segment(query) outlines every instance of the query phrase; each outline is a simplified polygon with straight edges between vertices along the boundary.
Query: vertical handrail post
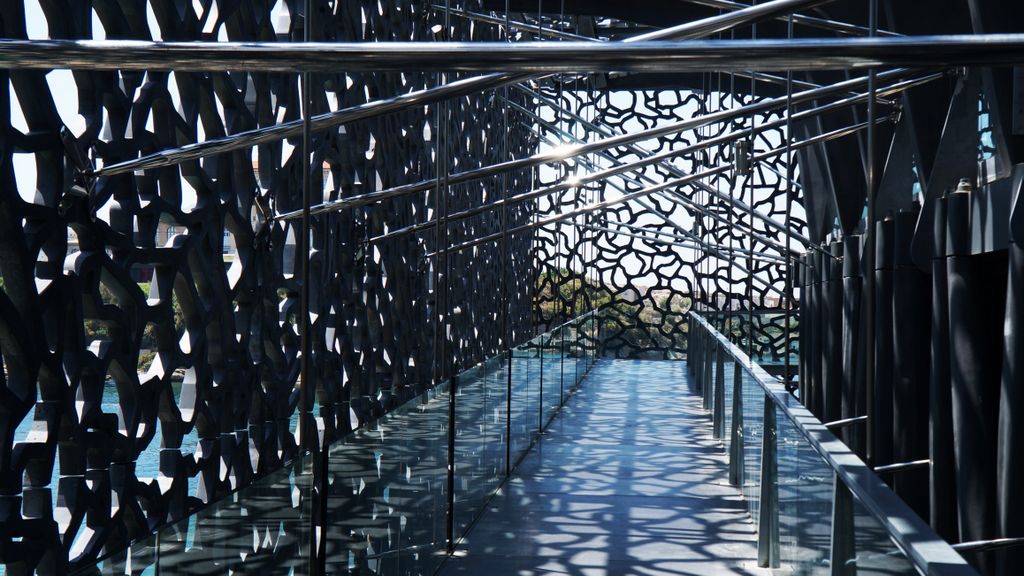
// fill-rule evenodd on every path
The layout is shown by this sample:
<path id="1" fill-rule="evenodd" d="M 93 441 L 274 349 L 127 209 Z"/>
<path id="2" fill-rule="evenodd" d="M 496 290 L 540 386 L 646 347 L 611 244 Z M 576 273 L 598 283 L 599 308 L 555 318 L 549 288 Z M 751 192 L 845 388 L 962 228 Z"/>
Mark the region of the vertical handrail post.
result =
<path id="1" fill-rule="evenodd" d="M 691 318 L 691 333 L 689 337 L 690 342 L 687 354 L 689 366 L 691 370 L 692 381 L 696 384 L 699 373 L 699 365 L 701 356 L 700 351 L 700 327 L 696 320 Z"/>
<path id="2" fill-rule="evenodd" d="M 863 291 L 864 305 L 865 349 L 865 366 L 869 367 L 865 374 L 866 407 L 870 410 L 869 417 L 873 411 L 875 390 L 875 379 L 874 368 L 875 364 L 876 330 L 886 330 L 892 327 L 876 326 L 875 278 L 876 238 L 875 222 L 876 218 L 876 199 L 878 183 L 876 160 L 877 132 L 875 121 L 877 114 L 877 72 L 875 68 L 869 69 L 868 86 L 869 97 L 867 103 L 866 161 L 865 166 L 867 192 L 865 234 L 865 274 Z M 877 33 L 878 9 L 877 0 L 869 0 L 869 36 L 875 37 Z M 869 425 L 866 432 L 866 463 L 871 466 L 875 463 L 873 431 Z"/>
<path id="3" fill-rule="evenodd" d="M 713 438 L 720 440 L 724 438 L 725 386 L 725 361 L 726 351 L 721 344 L 718 349 L 717 360 L 715 370 L 712 413 L 713 429 Z"/>
<path id="4" fill-rule="evenodd" d="M 434 232 L 434 243 L 438 250 L 434 263 L 433 279 L 434 283 L 435 326 L 434 333 L 434 382 L 440 382 L 455 370 L 448 356 L 449 320 L 449 291 L 450 259 L 447 251 L 441 252 L 440 248 L 446 245 L 448 234 L 448 216 L 450 205 L 449 193 L 450 161 L 450 110 L 448 101 L 441 101 L 436 108 L 435 173 L 437 177 L 434 189 L 435 200 L 434 205 L 436 225 Z M 455 397 L 457 392 L 458 376 L 453 374 L 449 379 L 448 449 L 447 456 L 447 499 L 445 524 L 446 532 L 446 548 L 449 554 L 454 550 L 454 483 L 455 461 Z M 444 15 L 443 38 L 450 40 L 451 31 L 449 6 L 446 0 Z M 443 73 L 438 75 L 438 83 L 443 83 L 448 76 Z"/>
<path id="5" fill-rule="evenodd" d="M 758 521 L 758 567 L 778 568 L 780 564 L 779 496 L 778 483 L 777 423 L 775 403 L 767 393 L 764 398 L 763 428 L 760 485 L 760 509 Z"/>
<path id="6" fill-rule="evenodd" d="M 702 408 L 708 409 L 708 391 L 707 374 L 709 369 L 711 358 L 711 349 L 709 336 L 706 331 L 702 335 L 702 354 L 700 382 L 700 390 L 702 401 Z"/>
<path id="7" fill-rule="evenodd" d="M 543 334 L 538 340 L 539 369 L 538 376 L 538 426 L 537 430 L 539 435 L 543 430 L 544 422 L 543 416 L 544 414 L 543 399 L 544 369 L 544 353 L 545 347 Z"/>
<path id="8" fill-rule="evenodd" d="M 744 425 L 743 410 L 743 369 L 740 362 L 734 360 L 733 386 L 732 393 L 732 406 L 731 431 L 729 454 L 729 480 L 731 485 L 741 487 L 744 482 L 744 463 L 745 455 L 743 429 Z"/>
<path id="9" fill-rule="evenodd" d="M 687 317 L 686 353 L 687 365 L 686 364 L 687 372 L 692 375 L 694 366 L 693 361 L 693 346 L 694 322 L 692 314 L 688 314 Z"/>
<path id="10" fill-rule="evenodd" d="M 566 352 L 565 348 L 566 332 L 568 329 L 567 324 L 559 329 L 559 393 L 560 391 L 558 404 L 560 408 L 564 404 L 565 394 L 564 380 L 565 374 L 565 360 Z M 563 304 L 563 316 L 564 314 L 564 302 Z"/>
<path id="11" fill-rule="evenodd" d="M 703 398 L 703 376 L 707 370 L 708 362 L 708 335 L 703 329 L 702 325 L 697 334 L 697 370 L 696 381 L 698 394 Z"/>
<path id="12" fill-rule="evenodd" d="M 702 326 L 700 343 L 702 356 L 701 369 L 701 389 L 703 393 L 705 383 L 704 381 L 707 373 L 709 364 L 711 357 L 711 344 L 710 333 L 707 328 Z"/>
<path id="13" fill-rule="evenodd" d="M 721 352 L 719 343 L 709 335 L 709 341 L 708 360 L 706 364 L 703 392 L 703 409 L 709 411 L 712 409 L 714 378 L 716 365 Z"/>
<path id="14" fill-rule="evenodd" d="M 574 387 L 580 383 L 579 362 L 579 356 L 581 337 L 581 326 L 582 322 L 577 318 L 574 322 L 574 339 L 573 337 L 574 346 L 570 348 L 570 353 L 573 354 L 574 378 Z M 584 364 L 586 360 L 586 356 L 584 351 Z M 574 315 L 575 313 L 575 303 L 574 305 Z"/>
<path id="15" fill-rule="evenodd" d="M 455 475 L 456 411 L 456 401 L 459 379 L 458 375 L 453 375 L 449 381 L 448 424 L 447 482 L 446 531 L 446 546 L 449 554 L 454 551 L 455 541 L 455 512 L 454 505 Z"/>
<path id="16" fill-rule="evenodd" d="M 506 384 L 506 445 L 505 474 L 507 478 L 511 473 L 511 463 L 512 459 L 511 452 L 512 435 L 511 422 L 512 395 L 513 350 L 510 346 L 507 351 Z"/>
<path id="17" fill-rule="evenodd" d="M 511 470 L 511 420 L 512 398 L 512 360 L 513 356 L 512 343 L 511 299 L 508 288 L 508 273 L 510 250 L 508 227 L 508 206 L 503 204 L 500 214 L 500 225 L 502 234 L 501 245 L 501 312 L 502 325 L 500 334 L 498 350 L 504 347 L 508 355 L 506 371 L 506 442 L 505 477 L 509 477 Z M 509 88 L 506 84 L 502 89 L 503 100 L 502 121 L 503 134 L 508 134 L 509 120 Z M 506 201 L 509 195 L 508 172 L 503 172 L 501 178 L 502 201 Z M 508 137 L 501 139 L 501 160 L 505 161 L 511 158 L 508 149 Z M 508 22 L 509 18 L 508 0 L 506 0 L 504 38 L 505 42 L 510 42 Z"/>
<path id="18" fill-rule="evenodd" d="M 600 324 L 601 316 L 599 310 L 593 310 L 592 313 L 593 322 L 591 330 L 591 335 L 593 339 L 593 348 L 590 363 L 591 368 L 595 364 L 598 357 L 600 344 Z"/>
<path id="19" fill-rule="evenodd" d="M 302 179 L 301 183 L 302 211 L 299 247 L 301 271 L 300 306 L 301 319 L 299 323 L 300 337 L 300 377 L 299 403 L 300 453 L 307 450 L 311 458 L 310 511 L 309 555 L 311 575 L 320 576 L 326 573 L 326 513 L 327 509 L 326 452 L 326 428 L 323 442 L 318 441 L 313 405 L 315 393 L 315 383 L 312 374 L 312 353 L 310 295 L 311 206 L 312 151 L 311 112 L 312 102 L 310 72 L 303 72 L 300 77 L 301 89 L 302 141 Z M 311 39 L 312 0 L 305 0 L 303 16 L 303 41 L 309 43 Z"/>
<path id="20" fill-rule="evenodd" d="M 834 478 L 834 493 L 830 542 L 830 575 L 835 576 L 854 576 L 856 569 L 852 562 L 855 550 L 854 541 L 854 527 L 853 498 L 852 494 L 837 474 Z"/>
<path id="21" fill-rule="evenodd" d="M 785 200 L 786 206 L 785 218 L 786 242 L 786 247 L 790 249 L 793 239 L 791 218 L 794 195 L 793 189 L 794 171 L 794 159 L 792 151 L 793 81 L 793 70 L 788 70 L 786 78 L 786 94 L 787 98 L 786 111 L 786 184 Z M 793 378 L 790 355 L 790 350 L 792 339 L 791 329 L 793 310 L 794 288 L 794 258 L 792 253 L 787 250 L 786 257 L 786 269 L 784 321 L 784 380 L 787 391 L 792 393 L 794 389 L 792 384 Z M 791 40 L 794 36 L 794 20 L 791 12 L 787 20 L 787 38 Z"/>
<path id="22" fill-rule="evenodd" d="M 696 382 L 697 366 L 699 358 L 697 339 L 698 337 L 696 321 L 691 317 L 687 339 L 687 347 L 686 360 L 692 384 Z"/>
<path id="23" fill-rule="evenodd" d="M 563 405 L 565 397 L 564 379 L 565 373 L 564 367 L 565 355 L 565 334 L 568 324 L 565 324 L 556 330 L 559 337 L 559 399 L 558 404 L 559 408 Z M 563 317 L 565 306 L 563 301 Z"/>

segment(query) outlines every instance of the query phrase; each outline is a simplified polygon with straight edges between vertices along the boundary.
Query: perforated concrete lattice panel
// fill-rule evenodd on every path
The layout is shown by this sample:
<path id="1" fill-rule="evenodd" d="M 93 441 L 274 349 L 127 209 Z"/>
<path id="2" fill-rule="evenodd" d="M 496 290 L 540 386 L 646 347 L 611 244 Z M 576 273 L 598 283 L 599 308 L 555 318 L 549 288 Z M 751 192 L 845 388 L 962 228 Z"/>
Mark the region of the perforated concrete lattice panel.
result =
<path id="1" fill-rule="evenodd" d="M 300 415 L 314 416 L 332 439 L 427 388 L 436 374 L 492 356 L 506 343 L 496 312 L 505 294 L 511 294 L 507 327 L 512 339 L 528 334 L 529 260 L 513 258 L 504 271 L 496 265 L 500 248 L 527 255 L 525 236 L 451 256 L 443 283 L 451 310 L 445 357 L 435 357 L 433 267 L 424 255 L 434 249 L 434 235 L 368 247 L 366 239 L 392 228 L 429 219 L 437 209 L 437 190 L 312 219 L 310 263 L 312 361 L 316 406 L 299 407 L 300 220 L 281 221 L 276 215 L 302 208 L 302 139 L 281 141 L 173 166 L 99 179 L 86 199 L 73 190 L 76 154 L 96 167 L 157 151 L 302 118 L 299 76 L 294 74 L 234 73 L 37 72 L 1 71 L 0 117 L 6 137 L 0 140 L 3 230 L 0 234 L 0 347 L 4 363 L 0 456 L 0 557 L 8 573 L 57 572 L 84 566 L 276 469 L 298 454 Z M 526 154 L 536 146 L 533 137 L 507 120 L 489 92 L 343 126 L 313 135 L 313 203 L 434 177 L 445 168 L 456 171 Z M 1 17 L 4 37 L 299 41 L 303 38 L 302 2 L 155 1 L 137 4 L 102 1 L 4 2 Z M 324 41 L 498 39 L 498 30 L 453 20 L 449 36 L 423 3 L 375 2 L 314 2 L 312 38 Z M 313 114 L 341 109 L 455 79 L 426 73 L 351 74 L 313 75 Z M 529 172 L 452 188 L 445 197 L 450 211 L 477 204 L 529 185 Z M 451 225 L 448 239 L 491 232 L 500 226 L 495 215 Z M 508 223 L 521 222 L 530 206 L 508 210 Z"/>
<path id="2" fill-rule="evenodd" d="M 679 358 L 685 353 L 685 314 L 696 300 L 715 308 L 771 305 L 782 286 L 779 261 L 741 258 L 743 253 L 772 253 L 784 239 L 755 219 L 751 226 L 769 242 L 749 238 L 741 226 L 749 215 L 692 185 L 437 257 L 438 249 L 530 224 L 536 220 L 731 160 L 732 146 L 718 146 L 634 173 L 453 221 L 445 227 L 370 243 L 383 234 L 654 153 L 686 146 L 729 130 L 748 129 L 750 120 L 646 141 L 542 168 L 526 168 L 446 187 L 442 176 L 521 157 L 573 140 L 588 141 L 734 105 L 709 84 L 704 91 L 605 92 L 564 77 L 489 91 L 313 132 L 310 158 L 303 158 L 301 137 L 281 140 L 178 164 L 89 180 L 80 173 L 152 153 L 302 119 L 300 75 L 245 72 L 125 72 L 0 70 L 0 175 L 3 197 L 0 201 L 0 354 L 3 360 L 0 411 L 0 560 L 9 574 L 60 573 L 81 569 L 273 473 L 282 481 L 266 489 L 288 496 L 302 481 L 283 467 L 323 439 L 299 436 L 303 421 L 330 442 L 398 406 L 451 375 L 596 307 L 607 310 L 600 337 L 608 356 Z M 106 0 L 9 1 L 0 4 L 4 38 L 302 41 L 306 19 L 300 1 L 152 0 L 140 4 Z M 503 28 L 453 17 L 448 28 L 427 1 L 313 2 L 310 37 L 317 41 L 506 40 Z M 417 72 L 372 74 L 339 72 L 311 75 L 311 115 L 331 112 L 453 81 L 460 76 Z M 785 210 L 784 157 L 757 167 L 748 179 L 726 174 L 702 181 L 780 221 Z M 302 209 L 303 170 L 309 165 L 314 204 L 438 178 L 443 182 L 426 191 L 312 217 L 310 229 L 280 215 Z M 300 403 L 302 260 L 309 258 L 311 365 L 306 406 Z M 284 534 L 267 535 L 245 561 L 256 570 L 272 555 L 296 554 L 301 531 Z M 255 527 L 267 517 L 297 525 L 309 513 L 304 490 L 290 508 L 232 519 Z M 747 274 L 699 246 L 701 241 L 727 248 L 760 279 L 748 292 Z M 777 129 L 756 136 L 755 152 L 778 146 L 785 134 Z M 309 255 L 299 252 L 308 233 Z"/>

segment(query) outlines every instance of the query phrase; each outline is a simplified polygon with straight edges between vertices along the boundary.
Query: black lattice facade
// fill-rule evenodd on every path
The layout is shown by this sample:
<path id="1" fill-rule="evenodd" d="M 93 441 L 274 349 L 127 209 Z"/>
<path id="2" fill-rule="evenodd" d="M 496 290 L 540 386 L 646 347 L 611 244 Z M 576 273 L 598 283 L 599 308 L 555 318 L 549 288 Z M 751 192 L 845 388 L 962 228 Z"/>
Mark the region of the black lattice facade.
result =
<path id="1" fill-rule="evenodd" d="M 779 154 L 756 164 L 748 174 L 729 173 L 712 176 L 576 218 L 556 229 L 546 228 L 537 241 L 539 286 L 537 304 L 539 324 L 551 325 L 594 303 L 610 311 L 603 321 L 602 345 L 607 355 L 624 358 L 681 358 L 685 353 L 685 313 L 695 305 L 713 311 L 776 310 L 785 306 L 786 234 L 752 215 L 742 205 L 726 202 L 713 192 L 732 197 L 766 217 L 782 224 L 789 205 L 796 208 L 788 223 L 800 234 L 805 234 L 797 167 L 787 154 Z M 750 133 L 753 155 L 776 150 L 785 139 L 785 126 L 751 131 L 755 119 L 747 115 L 730 122 L 718 123 L 588 155 L 539 173 L 540 185 L 548 186 L 614 165 L 638 161 L 652 154 L 670 154 L 670 161 L 651 164 L 625 174 L 573 188 L 538 204 L 539 213 L 547 216 L 639 191 L 651 185 L 734 162 L 734 146 L 715 144 L 688 155 L 684 149 L 730 133 Z M 706 77 L 700 90 L 584 91 L 571 84 L 551 88 L 537 124 L 548 133 L 541 143 L 550 148 L 648 129 L 685 118 L 742 106 L 758 99 L 756 94 L 732 97 L 720 74 Z M 774 330 L 759 330 L 756 340 L 761 356 L 780 358 L 786 346 Z M 757 114 L 756 126 L 780 120 L 777 113 Z M 586 269 L 586 280 L 568 271 Z"/>
<path id="2" fill-rule="evenodd" d="M 167 148 L 301 118 L 300 78 L 290 74 L 74 72 L 78 110 L 58 110 L 45 73 L 3 70 L 2 117 L 3 239 L 0 345 L 4 362 L 0 498 L 0 558 L 10 573 L 60 572 L 89 562 L 238 489 L 298 455 L 300 418 L 314 416 L 327 438 L 336 438 L 430 386 L 436 376 L 492 356 L 507 341 L 498 324 L 506 321 L 508 337 L 523 339 L 529 332 L 529 236 L 511 237 L 508 252 L 517 255 L 501 267 L 498 244 L 454 255 L 439 278 L 453 313 L 443 357 L 435 350 L 435 269 L 424 255 L 435 248 L 435 236 L 368 247 L 366 239 L 392 228 L 423 221 L 438 210 L 438 190 L 353 211 L 313 217 L 310 254 L 313 407 L 300 407 L 300 221 L 276 218 L 302 206 L 302 142 L 296 138 L 156 170 L 98 180 L 91 200 L 68 192 L 75 183 L 72 149 L 97 167 Z M 312 187 L 316 203 L 528 154 L 536 147 L 535 137 L 503 115 L 491 92 L 360 122 L 313 136 Z M 98 38 L 97 21 L 106 37 L 176 40 L 295 41 L 303 39 L 302 2 L 189 3 L 43 2 L 46 24 L 53 38 Z M 445 39 L 424 3 L 315 2 L 313 38 L 326 41 Z M 407 73 L 314 75 L 311 92 L 314 115 L 441 83 L 439 74 Z M 530 185 L 529 171 L 441 191 L 451 212 Z M 6 1 L 2 18 L 5 38 L 26 38 L 24 5 Z M 449 227 L 447 240 L 497 230 L 500 218 L 490 215 Z M 498 30 L 455 21 L 450 37 L 467 40 L 498 39 Z M 77 134 L 65 126 L 61 115 L 76 112 L 85 122 Z M 525 220 L 530 206 L 507 210 L 509 226 Z M 34 166 L 35 187 L 16 168 L 16 159 Z M 492 313 L 505 294 L 511 295 L 505 320 Z"/>
<path id="3" fill-rule="evenodd" d="M 298 137 L 170 166 L 97 179 L 82 196 L 80 171 L 180 146 L 302 119 L 302 84 L 299 74 L 75 71 L 58 82 L 41 71 L 2 70 L 0 173 L 3 189 L 0 234 L 0 348 L 4 369 L 0 422 L 0 559 L 10 574 L 80 570 L 294 462 L 301 450 L 343 437 L 452 375 L 568 319 L 601 308 L 601 346 L 609 356 L 679 358 L 685 354 L 686 312 L 695 304 L 718 311 L 780 306 L 785 261 L 741 257 L 779 251 L 785 235 L 707 192 L 709 187 L 734 196 L 781 223 L 787 208 L 787 157 L 761 163 L 749 174 L 725 174 L 437 258 L 438 250 L 733 160 L 732 145 L 718 145 L 625 175 L 463 219 L 413 235 L 371 243 L 374 237 L 650 154 L 689 146 L 730 131 L 751 130 L 750 116 L 540 168 L 523 169 L 447 187 L 443 176 L 526 156 L 572 141 L 587 141 L 754 101 L 756 93 L 730 99 L 719 75 L 705 77 L 699 89 L 606 90 L 565 78 L 493 90 L 314 132 L 308 159 Z M 317 41 L 506 40 L 504 28 L 456 18 L 446 28 L 427 2 L 316 2 L 308 19 L 300 2 L 95 2 L 41 2 L 48 37 L 300 42 L 308 34 Z M 311 75 L 311 115 L 331 112 L 451 81 L 459 76 L 409 71 L 403 73 Z M 302 209 L 306 165 L 315 204 L 436 178 L 433 189 L 353 209 L 312 216 L 310 229 L 281 215 Z M 310 384 L 301 382 L 303 259 L 309 259 Z M 5 38 L 30 38 L 25 3 L 10 0 L 0 14 Z M 275 534 L 247 564 L 258 571 L 265 559 L 298 551 Z M 777 147 L 787 135 L 779 128 L 754 134 L 754 153 Z M 685 242 L 706 243 L 739 257 L 728 260 Z M 70 110 L 58 92 L 73 89 L 78 94 Z"/>

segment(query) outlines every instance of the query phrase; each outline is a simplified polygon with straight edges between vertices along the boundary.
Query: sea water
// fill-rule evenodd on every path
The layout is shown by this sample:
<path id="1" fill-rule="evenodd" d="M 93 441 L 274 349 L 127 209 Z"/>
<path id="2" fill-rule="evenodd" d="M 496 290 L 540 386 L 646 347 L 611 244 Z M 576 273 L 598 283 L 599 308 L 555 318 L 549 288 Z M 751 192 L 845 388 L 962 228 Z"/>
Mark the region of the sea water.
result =
<path id="1" fill-rule="evenodd" d="M 136 468 L 135 475 L 141 479 L 158 477 L 161 445 L 161 434 L 159 418 L 157 420 L 157 430 L 149 444 L 139 455 L 135 463 Z M 101 408 L 104 413 L 117 415 L 119 411 L 117 385 L 110 379 L 105 385 Z M 34 421 L 35 406 L 19 424 L 15 433 L 15 442 L 28 440 Z M 195 453 L 199 440 L 197 431 L 194 426 L 193 429 L 183 437 L 180 452 L 186 457 Z M 54 506 L 56 509 L 57 497 L 57 487 L 60 474 L 58 459 L 53 468 L 50 484 Z M 192 476 L 189 480 L 189 494 L 195 496 L 198 488 L 198 478 Z M 175 397 L 180 393 L 181 382 L 173 382 Z M 298 420 L 297 414 L 293 414 L 291 420 L 291 428 L 295 430 Z"/>

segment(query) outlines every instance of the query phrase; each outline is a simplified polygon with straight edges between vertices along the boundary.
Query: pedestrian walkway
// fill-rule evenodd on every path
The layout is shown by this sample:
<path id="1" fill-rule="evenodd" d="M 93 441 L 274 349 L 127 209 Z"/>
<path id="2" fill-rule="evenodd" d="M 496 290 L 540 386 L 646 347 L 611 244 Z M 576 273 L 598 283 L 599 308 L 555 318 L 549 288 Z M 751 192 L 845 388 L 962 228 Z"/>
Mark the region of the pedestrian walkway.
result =
<path id="1" fill-rule="evenodd" d="M 514 576 L 565 574 L 584 576 L 724 574 L 769 574 L 756 566 L 756 534 L 742 499 L 727 481 L 726 455 L 712 437 L 711 420 L 701 407 L 701 397 L 688 389 L 685 361 L 603 360 L 599 361 L 510 479 L 441 570 L 441 575 Z"/>

